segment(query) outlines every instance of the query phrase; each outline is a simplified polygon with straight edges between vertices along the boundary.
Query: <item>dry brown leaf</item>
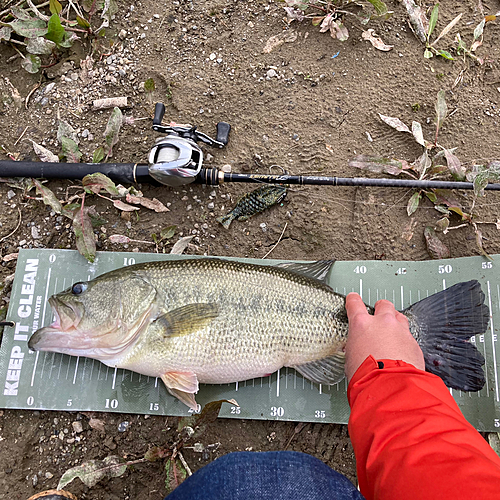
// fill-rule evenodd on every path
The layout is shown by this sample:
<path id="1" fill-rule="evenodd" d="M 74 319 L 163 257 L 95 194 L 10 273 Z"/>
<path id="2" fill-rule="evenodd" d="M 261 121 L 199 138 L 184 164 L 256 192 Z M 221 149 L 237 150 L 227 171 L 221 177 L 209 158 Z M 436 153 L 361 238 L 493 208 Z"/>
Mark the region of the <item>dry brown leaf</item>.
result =
<path id="1" fill-rule="evenodd" d="M 414 234 L 415 229 L 418 223 L 416 219 L 412 217 L 402 233 L 401 237 L 407 241 L 411 240 Z"/>
<path id="2" fill-rule="evenodd" d="M 149 209 L 153 210 L 158 213 L 169 212 L 170 210 L 158 200 L 155 198 L 152 200 L 145 197 L 141 197 L 130 195 L 129 192 L 126 196 L 126 201 L 130 203 L 137 204 Z"/>
<path id="3" fill-rule="evenodd" d="M 398 131 L 411 133 L 411 132 L 407 125 L 402 122 L 399 118 L 386 116 L 379 113 L 379 117 L 387 124 Z"/>
<path id="4" fill-rule="evenodd" d="M 376 35 L 373 29 L 368 29 L 367 31 L 363 31 L 362 36 L 363 39 L 370 41 L 371 44 L 377 49 L 383 51 L 389 51 L 395 46 L 391 45 L 387 45 L 378 37 L 374 35 Z"/>
<path id="5" fill-rule="evenodd" d="M 113 203 L 114 206 L 120 210 L 124 211 L 125 212 L 129 212 L 133 211 L 140 210 L 139 207 L 135 207 L 127 204 L 123 202 L 120 200 L 114 200 Z"/>
<path id="6" fill-rule="evenodd" d="M 109 240 L 111 243 L 120 244 L 118 243 L 125 244 L 130 243 L 132 240 L 128 237 L 124 235 L 114 234 L 116 235 L 111 235 L 109 236 Z"/>
<path id="7" fill-rule="evenodd" d="M 188 236 L 181 238 L 175 243 L 170 252 L 172 254 L 174 254 L 181 255 L 187 247 L 193 238 L 195 236 Z"/>
<path id="8" fill-rule="evenodd" d="M 429 23 L 424 11 L 421 7 L 417 6 L 414 0 L 401 0 L 408 13 L 410 20 L 410 25 L 415 35 L 422 43 L 426 43 L 427 39 L 427 35 L 429 28 Z"/>
<path id="9" fill-rule="evenodd" d="M 267 41 L 265 46 L 262 51 L 264 53 L 269 53 L 284 44 L 284 41 L 280 35 L 275 35 L 270 37 Z"/>
<path id="10" fill-rule="evenodd" d="M 93 429 L 98 430 L 102 432 L 105 432 L 105 425 L 103 420 L 95 418 L 90 418 L 89 422 L 89 426 Z"/>
<path id="11" fill-rule="evenodd" d="M 435 45 L 442 37 L 447 35 L 451 30 L 460 20 L 463 14 L 464 13 L 461 13 L 455 17 L 441 32 L 437 38 L 432 42 L 431 46 Z"/>
<path id="12" fill-rule="evenodd" d="M 434 259 L 445 259 L 450 257 L 450 251 L 446 245 L 438 238 L 434 230 L 431 226 L 427 226 L 424 231 L 424 236 L 426 241 L 428 253 Z"/>
<path id="13" fill-rule="evenodd" d="M 18 252 L 14 253 L 8 254 L 4 256 L 3 256 L 2 260 L 5 262 L 10 262 L 8 261 L 16 260 L 18 257 Z"/>

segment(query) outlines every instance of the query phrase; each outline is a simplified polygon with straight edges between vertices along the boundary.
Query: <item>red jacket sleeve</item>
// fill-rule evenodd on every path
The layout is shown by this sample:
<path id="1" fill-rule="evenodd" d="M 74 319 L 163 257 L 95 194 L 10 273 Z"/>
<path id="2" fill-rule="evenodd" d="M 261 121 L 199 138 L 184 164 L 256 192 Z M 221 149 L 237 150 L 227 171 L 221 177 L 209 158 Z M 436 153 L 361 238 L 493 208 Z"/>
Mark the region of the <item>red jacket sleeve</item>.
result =
<path id="1" fill-rule="evenodd" d="M 348 398 L 351 408 L 349 431 L 356 458 L 360 490 L 367 500 L 461 500 L 489 500 L 500 497 L 500 459 L 479 433 L 466 421 L 449 391 L 440 378 L 401 361 L 382 360 L 385 366 L 381 369 L 375 359 L 369 356 L 355 373 L 348 387 Z"/>

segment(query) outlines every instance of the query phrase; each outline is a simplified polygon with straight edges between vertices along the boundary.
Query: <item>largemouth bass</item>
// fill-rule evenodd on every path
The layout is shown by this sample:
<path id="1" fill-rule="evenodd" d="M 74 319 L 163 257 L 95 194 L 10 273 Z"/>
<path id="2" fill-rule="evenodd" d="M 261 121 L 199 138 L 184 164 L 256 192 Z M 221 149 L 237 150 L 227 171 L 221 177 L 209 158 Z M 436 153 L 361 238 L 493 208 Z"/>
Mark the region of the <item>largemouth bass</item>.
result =
<path id="1" fill-rule="evenodd" d="M 279 266 L 265 266 L 219 259 L 202 258 L 141 263 L 109 272 L 87 282 L 80 282 L 48 299 L 56 318 L 53 323 L 36 331 L 28 343 L 31 350 L 52 351 L 97 359 L 109 366 L 128 369 L 151 377 L 161 377 L 169 392 L 193 409 L 197 408 L 195 397 L 200 383 L 215 384 L 230 383 L 268 375 L 283 367 L 292 367 L 311 381 L 322 384 L 335 384 L 344 378 L 344 350 L 348 329 L 344 296 L 334 292 L 326 283 L 326 276 L 333 262 L 322 261 L 311 264 L 296 263 Z M 483 371 L 484 358 L 469 340 L 474 334 L 485 333 L 490 316 L 478 281 L 458 284 L 414 304 L 402 312 L 408 317 L 411 331 L 423 350 L 427 370 L 440 376 L 448 386 L 465 391 L 478 391 L 485 383 Z"/>

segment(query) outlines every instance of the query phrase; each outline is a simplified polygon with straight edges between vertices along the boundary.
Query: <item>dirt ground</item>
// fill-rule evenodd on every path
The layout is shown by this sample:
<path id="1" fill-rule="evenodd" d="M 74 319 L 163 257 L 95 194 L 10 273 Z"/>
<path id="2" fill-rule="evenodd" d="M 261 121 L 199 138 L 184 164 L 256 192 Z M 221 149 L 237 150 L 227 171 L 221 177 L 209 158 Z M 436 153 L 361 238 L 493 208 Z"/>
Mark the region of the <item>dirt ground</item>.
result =
<path id="1" fill-rule="evenodd" d="M 293 173 L 358 177 L 364 173 L 349 167 L 347 162 L 357 154 L 376 154 L 414 161 L 422 152 L 410 134 L 402 134 L 383 124 L 376 113 L 422 122 L 425 139 L 434 140 L 434 108 L 438 91 L 445 90 L 449 113 L 438 140 L 470 167 L 474 161 L 500 159 L 499 123 L 500 119 L 500 23 L 488 22 L 477 54 L 486 61 L 481 66 L 470 58 L 456 57 L 455 61 L 423 57 L 424 48 L 409 28 L 407 10 L 396 0 L 386 2 L 395 15 L 387 21 L 369 24 L 392 50 L 381 52 L 362 39 L 360 25 L 348 20 L 350 39 L 341 43 L 307 22 L 287 24 L 281 2 L 269 0 L 118 1 L 119 9 L 104 36 L 93 43 L 85 37 L 68 50 L 57 64 L 44 69 L 41 75 L 30 75 L 20 67 L 21 59 L 11 44 L 0 44 L 0 160 L 8 159 L 7 152 L 22 160 L 36 159 L 30 139 L 59 154 L 56 136 L 58 114 L 78 131 L 83 161 L 91 161 L 93 151 L 104 142 L 103 133 L 111 110 L 92 111 L 93 99 L 128 96 L 124 116 L 144 119 L 122 128 L 112 161 L 146 163 L 148 152 L 158 134 L 150 129 L 154 101 L 163 101 L 167 107 L 164 122 L 191 123 L 212 137 L 218 120 L 233 125 L 229 145 L 223 150 L 205 147 L 211 166 L 231 165 L 232 172 L 265 173 L 275 164 Z M 226 184 L 216 188 L 197 185 L 181 189 L 141 185 L 144 196 L 162 201 L 171 211 L 159 214 L 142 207 L 138 214 L 123 214 L 105 199 L 87 197 L 106 221 L 96 232 L 99 251 L 155 251 L 155 245 L 109 243 L 110 233 L 148 241 L 163 228 L 176 225 L 176 237 L 160 242 L 157 250 L 168 252 L 178 236 L 195 236 L 187 253 L 262 258 L 285 233 L 271 255 L 279 259 L 398 260 L 429 260 L 422 229 L 442 216 L 427 199 L 410 218 L 405 209 L 412 190 L 362 187 L 356 188 L 292 187 L 284 203 L 225 230 L 215 219 L 232 208 L 237 197 L 251 189 L 250 185 Z M 105 414 L 95 415 L 106 423 L 104 432 L 89 427 L 89 414 L 3 410 L 0 419 L 0 499 L 26 499 L 36 492 L 55 487 L 63 472 L 76 463 L 115 454 L 131 459 L 141 458 L 149 447 L 173 441 L 176 418 Z M 346 426 L 276 422 L 218 420 L 203 435 L 203 444 L 221 443 L 207 458 L 187 449 L 184 457 L 194 471 L 212 459 L 234 450 L 297 450 L 312 454 L 356 482 L 355 461 Z M 2 258 L 23 248 L 75 248 L 71 227 L 29 192 L 29 196 L 5 182 L 0 183 L 0 250 Z M 66 488 L 82 499 L 160 499 L 166 494 L 162 462 L 137 465 L 120 478 L 107 479 L 90 489 L 77 480 Z M 441 4 L 437 32 L 463 11 L 461 21 L 439 46 L 453 52 L 455 32 L 472 44 L 473 31 L 484 15 L 500 11 L 498 0 L 470 0 L 447 0 Z M 469 225 L 440 236 L 455 257 L 479 254 L 473 228 Z M 477 222 L 496 222 L 499 196 L 491 191 L 474 205 Z M 484 248 L 489 254 L 500 253 L 500 234 L 494 224 L 483 224 Z M 62 201 L 77 181 L 58 180 L 47 184 Z M 470 192 L 454 192 L 466 212 L 474 200 Z M 262 51 L 271 36 L 282 36 L 283 43 L 267 54 Z M 4 280 L 14 272 L 16 262 L 3 260 L 0 272 Z M 144 91 L 144 82 L 151 77 L 156 85 L 152 95 Z M 89 53 L 93 61 L 91 71 L 80 66 Z M 8 284 L 0 296 L 4 307 L 8 302 Z M 132 422 L 125 432 L 118 432 L 119 422 Z M 451 226 L 460 225 L 460 217 L 453 215 Z M 74 422 L 82 423 L 83 432 L 75 432 Z M 22 100 L 12 98 L 14 87 Z"/>

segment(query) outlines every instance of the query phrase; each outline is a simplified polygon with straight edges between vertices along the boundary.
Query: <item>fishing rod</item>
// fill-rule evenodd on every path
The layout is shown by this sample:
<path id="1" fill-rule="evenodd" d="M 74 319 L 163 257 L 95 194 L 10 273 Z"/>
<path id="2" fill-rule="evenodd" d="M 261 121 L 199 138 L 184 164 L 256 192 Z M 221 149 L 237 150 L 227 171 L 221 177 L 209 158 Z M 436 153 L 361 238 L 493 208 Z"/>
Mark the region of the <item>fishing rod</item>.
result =
<path id="1" fill-rule="evenodd" d="M 83 179 L 86 175 L 99 172 L 120 183 L 148 183 L 178 187 L 193 183 L 209 185 L 217 185 L 230 182 L 283 184 L 292 185 L 360 186 L 409 188 L 420 189 L 474 189 L 473 183 L 456 181 L 438 181 L 434 180 L 353 178 L 283 174 L 279 175 L 228 173 L 215 168 L 203 168 L 203 152 L 197 142 L 202 142 L 213 147 L 224 148 L 228 143 L 231 126 L 225 122 L 218 122 L 216 140 L 197 130 L 196 126 L 181 126 L 177 125 L 165 126 L 161 124 L 165 111 L 164 103 L 156 103 L 152 129 L 167 135 L 157 139 L 148 156 L 148 164 L 128 163 L 60 163 L 17 161 L 0 161 L 0 177 L 27 177 L 53 179 Z M 485 190 L 500 190 L 500 184 L 488 183 Z"/>

